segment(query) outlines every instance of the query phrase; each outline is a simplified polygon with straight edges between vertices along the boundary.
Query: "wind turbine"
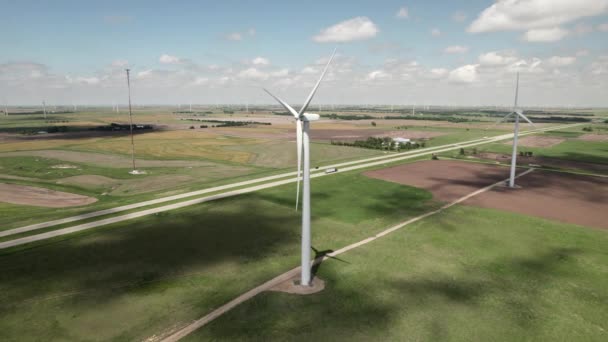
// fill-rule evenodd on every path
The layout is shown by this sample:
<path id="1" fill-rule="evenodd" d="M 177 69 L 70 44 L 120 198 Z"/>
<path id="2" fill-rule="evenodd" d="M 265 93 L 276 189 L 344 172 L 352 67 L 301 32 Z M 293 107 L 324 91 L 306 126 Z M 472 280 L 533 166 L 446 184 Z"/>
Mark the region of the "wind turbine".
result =
<path id="1" fill-rule="evenodd" d="M 300 111 L 296 111 L 288 104 L 271 93 L 267 89 L 263 89 L 296 118 L 296 135 L 298 167 L 297 178 L 296 209 L 298 208 L 300 193 L 299 194 L 300 181 L 303 166 L 302 203 L 302 231 L 301 254 L 301 271 L 300 286 L 311 286 L 311 233 L 310 220 L 311 216 L 310 193 L 310 138 L 309 134 L 310 126 L 310 122 L 319 120 L 320 116 L 317 114 L 306 113 L 306 110 L 311 102 L 335 55 L 336 51 L 334 50 L 319 79 L 306 100 Z"/>
<path id="2" fill-rule="evenodd" d="M 132 108 L 131 101 L 130 78 L 130 69 L 125 69 L 127 78 L 128 92 L 128 105 L 130 125 L 131 148 L 132 160 L 132 164 L 133 168 L 131 172 L 130 173 L 135 175 L 136 174 L 140 174 L 140 172 L 136 169 L 135 160 L 135 153 L 134 140 L 133 131 Z"/>
<path id="3" fill-rule="evenodd" d="M 510 174 L 509 183 L 509 187 L 514 188 L 515 186 L 515 173 L 516 167 L 517 149 L 519 129 L 519 123 L 520 117 L 527 121 L 530 125 L 534 126 L 534 124 L 523 114 L 523 110 L 518 107 L 519 78 L 519 73 L 517 73 L 516 85 L 515 98 L 514 104 L 512 112 L 508 114 L 499 121 L 499 123 L 503 121 L 512 115 L 515 115 L 514 133 L 512 154 Z"/>
<path id="4" fill-rule="evenodd" d="M 44 119 L 46 119 L 47 118 L 46 105 L 45 101 L 43 99 L 43 107 Z"/>

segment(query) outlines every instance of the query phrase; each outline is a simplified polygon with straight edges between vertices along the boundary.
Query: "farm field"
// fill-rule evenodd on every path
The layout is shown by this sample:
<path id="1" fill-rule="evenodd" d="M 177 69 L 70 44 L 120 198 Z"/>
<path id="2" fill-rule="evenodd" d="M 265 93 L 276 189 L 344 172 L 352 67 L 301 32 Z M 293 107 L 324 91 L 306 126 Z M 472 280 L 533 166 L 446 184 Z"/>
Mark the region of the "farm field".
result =
<path id="1" fill-rule="evenodd" d="M 608 141 L 608 125 L 598 125 L 589 126 L 582 126 L 565 130 L 561 130 L 549 132 L 536 136 L 534 140 L 524 140 L 520 147 L 520 151 L 532 152 L 537 157 L 544 157 L 584 163 L 604 164 L 608 164 L 608 150 L 606 147 L 606 141 Z M 509 155 L 511 151 L 512 140 L 501 144 L 490 144 L 479 149 L 479 152 L 484 152 L 505 154 Z M 592 132 L 586 132 L 582 129 L 586 127 L 592 127 L 596 129 Z"/>
<path id="2" fill-rule="evenodd" d="M 608 229 L 607 215 L 602 211 L 608 201 L 608 178 L 537 170 L 517 179 L 518 189 L 511 189 L 505 186 L 498 186 L 463 202 L 465 204 L 502 210 L 550 219 L 556 221 L 598 228 Z M 422 188 L 433 193 L 435 199 L 445 201 L 453 201 L 487 185 L 508 178 L 509 168 L 496 165 L 457 161 L 423 161 L 363 173 L 370 177 Z"/>
<path id="3" fill-rule="evenodd" d="M 0 229 L 7 229 L 39 221 L 42 217 L 51 219 L 193 190 L 244 179 L 269 175 L 293 169 L 295 162 L 295 133 L 291 119 L 262 112 L 254 115 L 239 113 L 227 115 L 216 110 L 203 117 L 212 120 L 248 120 L 273 123 L 271 126 L 229 127 L 202 129 L 188 129 L 193 123 L 181 120 L 183 114 L 173 114 L 165 108 L 152 108 L 136 109 L 134 115 L 139 122 L 159 125 L 157 130 L 136 133 L 136 166 L 145 170 L 147 174 L 134 177 L 128 174 L 131 168 L 129 136 L 124 132 L 88 131 L 93 127 L 103 126 L 113 122 L 124 123 L 127 114 L 117 114 L 101 108 L 77 113 L 50 114 L 46 121 L 39 115 L 16 115 L 3 118 L 0 127 L 0 179 L 3 183 L 44 188 L 97 198 L 96 202 L 86 206 L 66 208 L 61 213 L 40 207 L 0 203 L 0 210 L 4 214 L 0 220 Z M 326 139 L 353 135 L 364 140 L 368 136 L 408 135 L 408 130 L 396 130 L 395 126 L 363 127 L 357 122 L 327 120 L 317 123 L 318 138 L 312 145 L 312 165 L 318 166 L 382 155 L 391 152 L 330 145 Z M 504 132 L 500 130 L 486 132 L 457 128 L 447 128 L 430 121 L 428 126 L 413 127 L 412 138 L 430 137 L 429 146 L 436 139 L 447 142 L 461 141 Z M 40 134 L 21 134 L 20 131 L 38 132 L 64 125 L 69 127 L 67 132 Z"/>
<path id="4" fill-rule="evenodd" d="M 44 338 L 71 340 L 91 339 L 90 330 L 101 330 L 94 340 L 157 340 L 263 282 L 299 264 L 299 212 L 294 212 L 294 185 L 287 185 L 165 212 L 0 251 L 0 313 L 0 340 L 14 340 L 14 335 L 33 340 Z M 190 339 L 292 339 L 299 324 L 319 324 L 320 330 L 337 339 L 344 330 L 359 326 L 355 339 L 380 338 L 399 339 L 411 328 L 419 339 L 430 339 L 435 325 L 450 339 L 471 334 L 470 327 L 486 313 L 493 323 L 477 335 L 484 339 L 500 321 L 510 319 L 511 339 L 521 336 L 528 330 L 504 310 L 511 295 L 525 302 L 525 293 L 536 286 L 537 278 L 523 279 L 519 286 L 513 283 L 529 270 L 516 268 L 512 260 L 541 259 L 554 248 L 561 261 L 560 243 L 576 237 L 582 260 L 565 252 L 564 274 L 550 275 L 582 288 L 583 298 L 572 298 L 557 307 L 587 317 L 598 311 L 585 296 L 606 296 L 599 273 L 575 271 L 581 261 L 601 270 L 604 255 L 596 251 L 608 243 L 603 235 L 602 217 L 590 215 L 598 210 L 590 204 L 585 216 L 594 220 L 565 221 L 589 227 L 557 222 L 563 218 L 516 210 L 527 203 L 515 208 L 501 206 L 500 191 L 492 190 L 438 215 L 431 216 L 394 234 L 415 234 L 420 244 L 398 241 L 409 250 L 390 250 L 396 246 L 383 239 L 339 257 L 323 263 L 318 271 L 328 288 L 316 296 L 298 297 L 265 292 L 192 335 Z M 147 114 L 162 123 L 165 128 L 136 134 L 137 166 L 148 173 L 135 177 L 127 173 L 131 170 L 129 139 L 123 132 L 83 137 L 79 132 L 30 136 L 3 132 L 0 148 L 0 179 L 2 184 L 60 191 L 98 200 L 88 205 L 57 209 L 0 202 L 1 230 L 48 220 L 294 170 L 295 148 L 293 125 L 263 113 L 250 120 L 269 120 L 274 125 L 254 127 L 189 128 L 192 123 L 159 114 Z M 313 179 L 313 244 L 318 251 L 335 250 L 378 233 L 394 224 L 433 211 L 441 205 L 508 177 L 506 167 L 441 160 L 401 164 Z M 364 139 L 370 136 L 408 136 L 425 139 L 430 147 L 505 134 L 510 132 L 510 125 L 405 120 L 401 123 L 376 120 L 376 124 L 334 120 L 319 122 L 312 144 L 313 166 L 387 155 L 399 155 L 395 152 L 331 145 L 327 139 Z M 238 323 L 233 331 L 223 327 L 227 318 L 251 312 L 250 305 L 263 310 L 256 319 L 262 323 L 260 331 L 249 335 L 252 324 Z M 545 136 L 561 141 L 538 148 L 542 151 L 555 148 L 585 135 L 577 128 L 525 137 L 531 141 Z M 529 235 L 513 257 L 506 252 L 527 229 L 542 229 L 550 238 L 537 252 L 531 249 L 540 233 Z M 484 229 L 489 244 L 505 238 L 497 250 L 486 255 L 480 245 L 468 254 L 458 249 L 474 243 Z M 534 195 L 535 201 L 545 201 L 547 195 L 533 189 L 539 178 L 534 172 L 521 178 L 521 194 Z M 568 295 L 570 288 L 536 290 L 544 304 Z M 366 271 L 379 282 L 378 289 L 362 296 L 359 304 L 353 303 L 357 284 L 371 289 L 375 281 L 360 275 Z M 472 321 L 462 326 L 434 316 L 444 310 L 451 317 L 466 317 Z M 595 138 L 576 140 L 592 153 L 603 153 Z M 90 122 L 105 124 L 119 120 L 109 115 L 91 114 Z M 527 308 L 512 313 L 536 320 L 540 313 Z M 304 322 L 282 311 L 293 308 L 307 313 Z M 505 143 L 480 145 L 479 155 L 501 146 L 510 151 Z M 560 196 L 569 194 L 563 187 L 563 177 L 553 176 Z M 342 303 L 329 306 L 317 305 L 329 295 Z M 554 321 L 537 323 L 544 338 Z M 487 225 L 494 212 L 501 217 L 496 227 Z M 598 324 L 595 320 L 582 328 L 582 337 Z M 464 267 L 479 254 L 479 264 L 472 264 L 468 275 Z M 334 327 L 318 321 L 326 317 L 339 323 Z M 405 307 L 389 304 L 403 295 Z M 213 120 L 244 119 L 219 114 Z M 382 251 L 370 248 L 379 243 L 391 245 Z M 443 230 L 457 234 L 450 240 L 440 234 Z M 341 282 L 350 279 L 340 271 L 358 279 L 350 285 Z M 352 317 L 339 319 L 336 307 Z M 577 209 L 567 197 L 562 206 Z M 607 200 L 600 195 L 595 198 L 599 207 Z M 602 169 L 596 160 L 586 160 L 589 165 Z M 575 321 L 560 316 L 566 327 Z M 439 158 L 460 156 L 446 151 Z M 484 262 L 504 271 L 487 270 Z M 470 234 L 479 234 L 469 242 L 462 241 Z M 590 187 L 606 187 L 602 179 Z M 426 291 L 420 289 L 428 284 L 438 284 Z M 23 235 L 1 237 L 3 242 Z M 280 322 L 274 322 L 274 315 L 286 317 Z M 497 288 L 501 283 L 509 284 L 509 289 Z M 403 279 L 405 286 L 390 285 Z M 459 280 L 450 287 L 446 279 Z M 367 323 L 358 321 L 372 313 Z M 451 225 L 438 217 L 449 217 Z M 387 172 L 398 178 L 387 179 Z M 383 324 L 372 322 L 383 317 Z M 517 231 L 509 230 L 517 222 Z"/>

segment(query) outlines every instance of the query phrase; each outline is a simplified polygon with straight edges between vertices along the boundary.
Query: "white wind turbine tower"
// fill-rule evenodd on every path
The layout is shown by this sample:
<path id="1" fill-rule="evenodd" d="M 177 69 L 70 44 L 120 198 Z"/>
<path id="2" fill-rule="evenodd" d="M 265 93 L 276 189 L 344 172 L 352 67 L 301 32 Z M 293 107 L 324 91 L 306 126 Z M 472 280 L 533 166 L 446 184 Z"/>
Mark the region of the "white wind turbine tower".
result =
<path id="1" fill-rule="evenodd" d="M 516 116 L 515 117 L 514 131 L 513 144 L 512 156 L 509 183 L 509 187 L 514 188 L 515 186 L 515 175 L 516 167 L 517 149 L 519 129 L 519 121 L 520 117 L 527 121 L 530 125 L 534 126 L 534 124 L 523 114 L 523 110 L 518 107 L 519 76 L 519 73 L 517 73 L 516 87 L 515 98 L 514 106 L 512 112 L 502 118 L 499 122 L 503 121 L 512 115 Z"/>
<path id="2" fill-rule="evenodd" d="M 47 118 L 46 105 L 45 101 L 43 99 L 42 105 L 43 103 L 43 107 L 44 119 L 46 119 Z"/>
<path id="3" fill-rule="evenodd" d="M 289 112 L 296 118 L 296 132 L 297 154 L 298 163 L 297 180 L 296 209 L 298 208 L 300 179 L 303 167 L 302 202 L 302 232 L 301 255 L 301 271 L 300 286 L 311 286 L 311 233 L 310 220 L 311 216 L 310 193 L 310 138 L 309 134 L 310 126 L 310 122 L 319 120 L 320 116 L 316 114 L 305 113 L 319 86 L 327 71 L 330 64 L 334 57 L 336 51 L 334 50 L 319 79 L 306 100 L 299 112 L 295 110 L 288 104 L 265 89 L 264 90 L 277 101 Z"/>

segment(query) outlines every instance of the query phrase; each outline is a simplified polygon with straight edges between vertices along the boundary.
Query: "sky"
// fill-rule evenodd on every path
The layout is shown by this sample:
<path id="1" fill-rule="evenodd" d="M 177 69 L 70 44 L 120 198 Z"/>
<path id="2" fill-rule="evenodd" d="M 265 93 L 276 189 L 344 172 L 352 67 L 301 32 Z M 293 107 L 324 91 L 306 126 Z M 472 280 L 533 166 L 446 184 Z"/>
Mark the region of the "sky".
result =
<path id="1" fill-rule="evenodd" d="M 337 49 L 336 56 L 314 102 L 318 104 L 361 104 L 486 106 L 490 105 L 507 106 L 513 101 L 516 73 L 520 72 L 521 104 L 525 106 L 608 106 L 608 0 L 560 0 L 366 1 L 362 0 L 254 1 L 219 0 L 185 1 L 53 1 L 0 1 L 3 15 L 0 24 L 0 100 L 9 105 L 54 104 L 82 105 L 127 103 L 125 68 L 131 69 L 132 98 L 135 104 L 264 104 L 274 102 L 261 88 L 266 87 L 289 102 L 302 103 L 332 52 Z"/>

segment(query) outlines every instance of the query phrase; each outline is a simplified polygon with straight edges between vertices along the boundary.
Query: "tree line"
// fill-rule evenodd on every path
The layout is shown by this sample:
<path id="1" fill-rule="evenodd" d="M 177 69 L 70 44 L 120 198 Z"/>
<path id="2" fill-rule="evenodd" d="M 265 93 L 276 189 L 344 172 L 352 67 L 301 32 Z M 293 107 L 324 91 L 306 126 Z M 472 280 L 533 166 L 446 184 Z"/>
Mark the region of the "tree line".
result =
<path id="1" fill-rule="evenodd" d="M 426 142 L 423 141 L 419 143 L 417 142 L 396 142 L 390 137 L 370 137 L 365 140 L 357 140 L 353 142 L 349 142 L 337 141 L 332 140 L 331 145 L 357 147 L 361 148 L 392 151 L 393 150 L 400 151 L 405 150 L 409 150 L 426 147 Z"/>

